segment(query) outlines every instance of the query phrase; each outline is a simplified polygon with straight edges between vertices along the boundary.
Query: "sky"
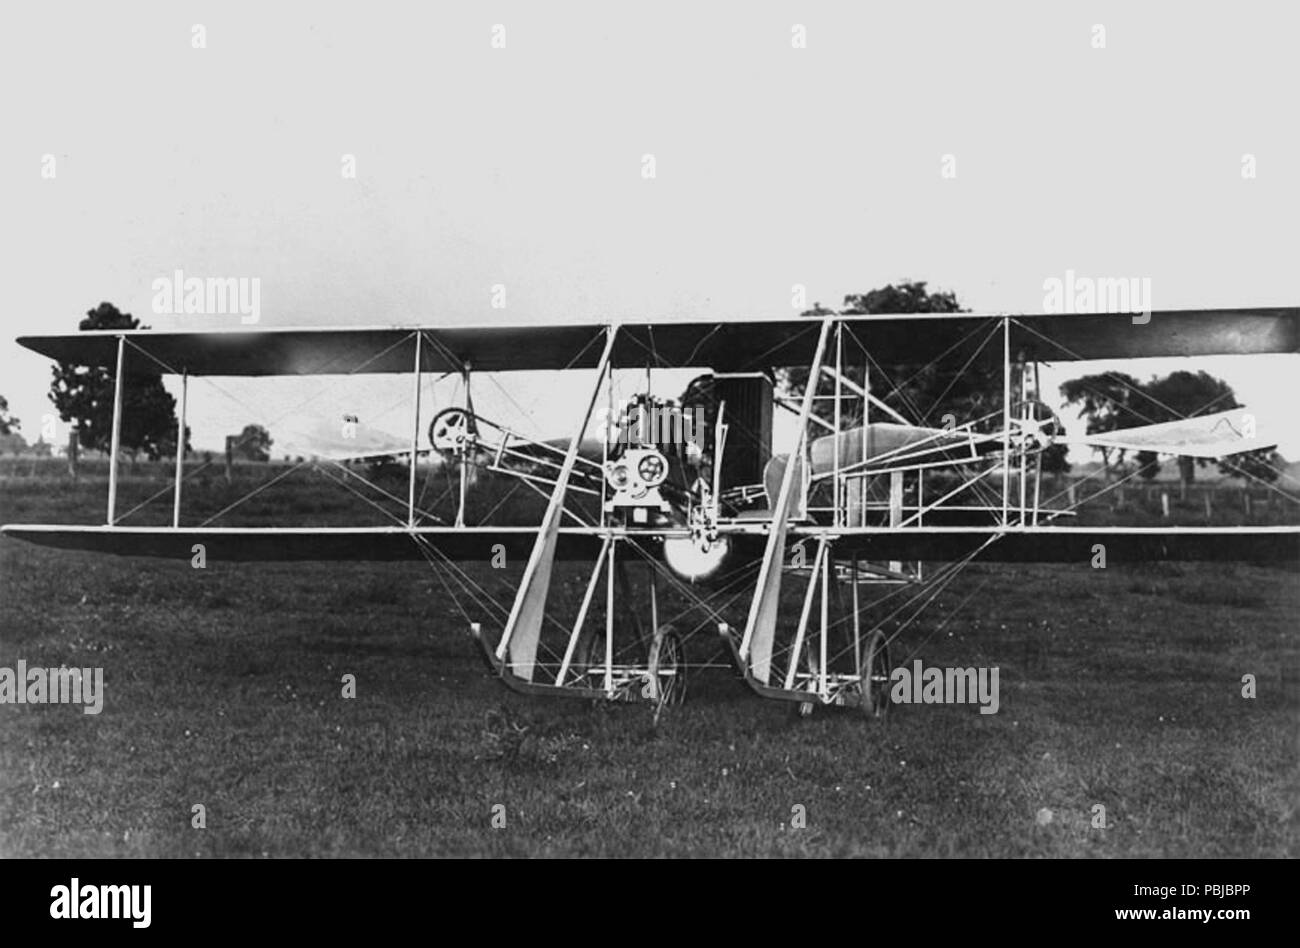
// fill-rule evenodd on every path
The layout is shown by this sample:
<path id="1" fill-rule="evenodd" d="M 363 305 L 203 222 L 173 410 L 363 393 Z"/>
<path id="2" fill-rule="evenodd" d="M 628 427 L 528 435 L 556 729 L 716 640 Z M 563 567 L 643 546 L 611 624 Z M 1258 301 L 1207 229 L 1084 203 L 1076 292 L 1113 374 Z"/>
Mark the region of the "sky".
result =
<path id="1" fill-rule="evenodd" d="M 21 334 L 74 330 L 84 313 L 105 299 L 157 329 L 239 325 L 239 315 L 154 313 L 154 280 L 173 274 L 260 280 L 260 326 L 776 318 L 902 279 L 926 280 L 974 311 L 1042 312 L 1046 281 L 1066 274 L 1149 279 L 1154 309 L 1299 305 L 1300 128 L 1294 117 L 1300 67 L 1292 47 L 1300 10 L 1294 3 L 816 3 L 230 3 L 38 4 L 10 3 L 0 41 L 0 245 L 6 301 L 0 320 L 0 391 L 33 440 L 48 405 L 49 362 L 7 341 Z M 304 401 L 321 418 L 360 408 L 375 427 L 410 431 L 409 382 L 225 379 L 193 387 L 189 417 L 196 446 L 213 446 L 251 421 L 274 426 Z M 1225 378 L 1292 459 L 1299 457 L 1297 355 L 1108 363 L 1142 379 L 1190 366 Z M 476 388 L 480 411 L 513 415 L 529 434 L 567 435 L 584 379 L 531 376 Z M 424 417 L 453 399 L 456 381 L 427 379 Z M 1044 389 L 1104 366 L 1075 364 L 1045 370 Z"/>

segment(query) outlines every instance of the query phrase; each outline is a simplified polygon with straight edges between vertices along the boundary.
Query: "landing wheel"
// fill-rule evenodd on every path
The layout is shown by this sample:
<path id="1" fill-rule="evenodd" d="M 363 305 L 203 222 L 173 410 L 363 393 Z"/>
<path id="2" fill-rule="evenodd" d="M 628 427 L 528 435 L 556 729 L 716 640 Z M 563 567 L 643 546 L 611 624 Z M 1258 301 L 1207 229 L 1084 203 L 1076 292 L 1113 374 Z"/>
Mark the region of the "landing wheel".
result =
<path id="1" fill-rule="evenodd" d="M 889 706 L 888 695 L 891 669 L 889 661 L 888 644 L 884 631 L 878 629 L 868 637 L 863 654 L 862 679 L 860 683 L 861 707 L 864 713 L 871 718 L 879 718 L 884 716 Z"/>
<path id="2" fill-rule="evenodd" d="M 605 640 L 604 629 L 586 634 L 576 650 L 572 667 L 572 674 L 586 685 L 592 687 L 603 687 L 603 673 L 605 666 Z"/>
<path id="3" fill-rule="evenodd" d="M 684 651 L 681 637 L 672 625 L 664 625 L 657 630 L 650 645 L 648 660 L 648 696 L 656 705 L 656 722 L 663 707 L 682 703 L 686 692 Z"/>

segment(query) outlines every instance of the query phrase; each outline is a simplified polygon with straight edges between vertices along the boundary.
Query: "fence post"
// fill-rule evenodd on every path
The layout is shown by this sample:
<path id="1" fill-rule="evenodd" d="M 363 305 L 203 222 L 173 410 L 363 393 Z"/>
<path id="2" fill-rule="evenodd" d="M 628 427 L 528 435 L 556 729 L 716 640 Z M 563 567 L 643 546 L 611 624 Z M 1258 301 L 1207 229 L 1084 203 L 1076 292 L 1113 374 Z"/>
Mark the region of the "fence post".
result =
<path id="1" fill-rule="evenodd" d="M 1170 496 L 1168 491 L 1162 491 L 1160 495 L 1161 499 L 1161 504 L 1163 517 L 1167 520 L 1170 516 Z"/>
<path id="2" fill-rule="evenodd" d="M 225 440 L 225 461 L 224 466 L 225 474 L 225 478 L 228 484 L 232 482 L 233 478 L 233 474 L 232 470 L 233 464 L 233 437 L 228 435 Z"/>

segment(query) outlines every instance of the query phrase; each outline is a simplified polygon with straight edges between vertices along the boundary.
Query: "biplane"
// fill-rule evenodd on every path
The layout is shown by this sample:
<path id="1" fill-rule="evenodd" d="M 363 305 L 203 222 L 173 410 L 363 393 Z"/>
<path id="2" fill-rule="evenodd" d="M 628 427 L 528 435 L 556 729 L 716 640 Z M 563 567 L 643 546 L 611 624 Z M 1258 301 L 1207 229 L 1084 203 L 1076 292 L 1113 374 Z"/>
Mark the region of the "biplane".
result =
<path id="1" fill-rule="evenodd" d="M 1300 526 L 1134 527 L 1081 524 L 1061 491 L 1045 494 L 1044 451 L 1066 439 L 1064 427 L 1039 390 L 1039 365 L 1078 360 L 1300 352 L 1300 308 L 1159 311 L 1142 325 L 1123 315 L 906 314 L 712 322 L 84 332 L 21 338 L 19 343 L 54 360 L 112 370 L 115 388 L 106 518 L 102 525 L 5 525 L 4 534 L 59 548 L 188 559 L 199 542 L 212 560 L 427 560 L 457 604 L 490 672 L 515 692 L 651 704 L 655 713 L 683 699 L 691 671 L 723 656 L 757 695 L 808 711 L 822 704 L 885 712 L 893 644 L 972 561 L 1087 563 L 1100 543 L 1110 560 L 1293 560 L 1300 551 Z M 356 414 L 345 416 L 342 435 L 317 439 L 311 462 L 342 468 L 349 459 L 396 455 L 408 464 L 406 498 L 374 483 L 386 521 L 376 525 L 182 523 L 183 461 L 177 458 L 171 523 L 133 526 L 117 508 L 123 392 L 132 365 L 180 377 L 179 429 L 184 431 L 189 380 L 206 377 L 407 374 L 411 380 L 409 434 L 365 430 Z M 1218 459 L 1273 445 L 1243 408 L 1076 439 L 1081 444 Z M 927 423 L 928 413 L 876 393 L 901 390 L 892 368 L 954 357 L 965 363 L 1000 366 L 1001 396 L 984 416 Z M 514 372 L 578 372 L 584 394 L 564 439 L 543 439 L 476 407 L 473 385 L 507 387 Z M 521 486 L 538 499 L 532 520 L 508 523 L 470 503 L 486 479 Z M 500 557 L 523 565 L 504 597 L 464 567 Z M 437 375 L 461 382 L 455 403 L 422 407 L 426 379 Z M 419 483 L 440 469 L 456 484 L 441 508 L 425 502 Z M 684 389 L 667 390 L 662 378 L 690 374 Z M 1115 489 L 1124 479 L 1104 482 L 1090 498 Z M 790 435 L 777 444 L 780 415 Z M 366 481 L 353 470 L 340 482 Z M 791 388 L 792 370 L 807 381 Z"/>

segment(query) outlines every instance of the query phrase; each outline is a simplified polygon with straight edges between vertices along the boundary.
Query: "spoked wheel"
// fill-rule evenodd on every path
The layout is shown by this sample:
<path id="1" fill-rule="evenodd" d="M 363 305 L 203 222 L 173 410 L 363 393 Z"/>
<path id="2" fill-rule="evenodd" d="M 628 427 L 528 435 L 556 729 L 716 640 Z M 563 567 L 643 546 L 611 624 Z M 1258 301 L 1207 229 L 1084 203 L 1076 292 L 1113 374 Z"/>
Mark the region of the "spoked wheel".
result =
<path id="1" fill-rule="evenodd" d="M 1028 453 L 1040 452 L 1055 443 L 1056 438 L 1064 433 L 1064 427 L 1056 413 L 1049 405 L 1032 399 L 1028 404 L 1027 417 L 1013 417 L 1012 436 L 1016 444 Z"/>
<path id="2" fill-rule="evenodd" d="M 649 679 L 647 696 L 655 705 L 655 722 L 657 722 L 664 706 L 680 704 L 684 701 L 686 688 L 683 640 L 672 625 L 663 625 L 657 630 L 650 645 L 648 660 Z"/>
<path id="3" fill-rule="evenodd" d="M 590 687 L 603 687 L 603 671 L 605 667 L 605 638 L 604 629 L 587 633 L 577 647 L 570 674 Z"/>
<path id="4" fill-rule="evenodd" d="M 441 411 L 432 418 L 429 430 L 429 439 L 433 449 L 444 452 L 459 452 L 464 450 L 475 433 L 474 417 L 464 408 L 451 407 Z"/>
<path id="5" fill-rule="evenodd" d="M 861 708 L 869 718 L 883 718 L 890 704 L 888 696 L 891 670 L 889 660 L 888 643 L 884 631 L 877 629 L 868 637 L 863 655 L 863 677 L 859 687 L 861 692 Z"/>

